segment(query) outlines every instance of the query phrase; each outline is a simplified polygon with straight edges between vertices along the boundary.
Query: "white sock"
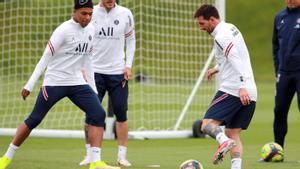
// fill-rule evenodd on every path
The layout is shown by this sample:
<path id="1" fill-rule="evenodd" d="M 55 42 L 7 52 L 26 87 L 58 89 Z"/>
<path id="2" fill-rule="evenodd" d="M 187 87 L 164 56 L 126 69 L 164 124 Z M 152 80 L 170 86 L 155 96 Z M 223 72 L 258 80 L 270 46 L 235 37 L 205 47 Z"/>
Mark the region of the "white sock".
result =
<path id="1" fill-rule="evenodd" d="M 19 147 L 14 145 L 11 143 L 8 148 L 7 152 L 5 154 L 6 157 L 10 159 L 12 159 L 14 154 L 19 148 Z"/>
<path id="2" fill-rule="evenodd" d="M 242 161 L 242 159 L 240 158 L 233 158 L 231 161 L 231 169 L 241 169 Z"/>
<path id="3" fill-rule="evenodd" d="M 118 159 L 126 159 L 127 147 L 119 145 L 118 148 Z"/>
<path id="4" fill-rule="evenodd" d="M 98 161 L 101 161 L 101 148 L 97 147 L 91 147 L 90 150 L 91 150 L 90 155 L 91 153 L 91 163 Z"/>
<path id="5" fill-rule="evenodd" d="M 226 141 L 230 139 L 224 134 L 226 133 L 223 132 L 221 132 L 216 135 L 216 139 L 219 143 L 220 144 L 224 143 Z"/>
<path id="6" fill-rule="evenodd" d="M 91 145 L 90 144 L 86 144 L 85 146 L 86 148 L 86 157 L 88 161 L 91 161 Z"/>

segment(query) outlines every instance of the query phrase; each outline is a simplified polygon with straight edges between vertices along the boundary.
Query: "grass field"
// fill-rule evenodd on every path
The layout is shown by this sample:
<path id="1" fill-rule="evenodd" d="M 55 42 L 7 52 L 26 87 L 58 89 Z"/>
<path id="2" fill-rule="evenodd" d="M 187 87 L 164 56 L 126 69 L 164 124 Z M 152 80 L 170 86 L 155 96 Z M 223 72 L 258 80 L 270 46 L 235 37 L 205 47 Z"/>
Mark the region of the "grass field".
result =
<path id="1" fill-rule="evenodd" d="M 255 115 L 249 129 L 241 135 L 244 145 L 244 169 L 300 169 L 300 158 L 299 153 L 300 149 L 299 124 L 299 114 L 297 109 L 297 105 L 293 102 L 290 112 L 289 119 L 289 131 L 286 140 L 285 154 L 286 158 L 284 163 L 257 163 L 262 145 L 272 140 L 273 136 L 272 131 L 272 125 L 273 115 L 272 111 L 273 103 L 273 92 L 274 90 L 273 83 L 259 83 L 258 86 L 260 95 Z M 146 165 L 159 164 L 161 169 L 177 169 L 181 162 L 188 159 L 196 159 L 202 162 L 205 169 L 228 169 L 230 165 L 228 157 L 220 166 L 212 166 L 211 159 L 217 147 L 216 141 L 209 139 L 171 139 L 169 140 L 129 140 L 129 148 L 128 157 L 134 163 L 133 169 L 149 169 Z M 83 139 L 56 139 L 30 138 L 25 143 L 20 150 L 16 153 L 14 161 L 9 169 L 76 169 L 85 168 L 77 166 L 85 152 Z M 116 141 L 111 141 L 105 140 L 103 147 L 103 159 L 111 164 L 115 164 L 116 152 Z M 10 137 L 0 137 L 0 154 L 4 153 L 11 139 Z"/>
<path id="2" fill-rule="evenodd" d="M 150 140 L 142 141 L 132 140 L 128 142 L 130 147 L 128 155 L 134 165 L 131 169 L 149 169 L 148 165 L 159 164 L 161 169 L 178 169 L 181 162 L 187 159 L 195 159 L 200 160 L 203 164 L 205 169 L 226 169 L 230 168 L 229 158 L 227 158 L 221 165 L 215 166 L 211 163 L 211 158 L 216 148 L 216 143 L 211 139 L 180 139 L 176 140 Z M 48 139 L 32 138 L 31 137 L 17 153 L 12 164 L 8 169 L 73 169 L 88 168 L 86 167 L 79 167 L 77 163 L 81 160 L 84 153 L 83 144 L 83 140 Z M 243 134 L 245 151 L 243 165 L 245 169 L 299 169 L 300 167 L 298 151 L 299 153 L 299 139 L 288 137 L 287 139 L 288 145 L 286 149 L 286 161 L 283 163 L 261 163 L 257 162 L 259 155 L 259 151 L 263 143 L 270 140 L 271 134 L 261 134 L 265 136 L 258 138 L 256 135 L 257 131 L 250 129 L 248 133 Z M 105 141 L 102 156 L 109 164 L 114 164 L 116 155 L 116 141 Z M 8 138 L 1 138 L 0 142 L 1 146 L 0 151 L 3 152 L 10 139 Z M 289 135 L 297 134 L 295 125 L 290 125 L 291 129 Z"/>

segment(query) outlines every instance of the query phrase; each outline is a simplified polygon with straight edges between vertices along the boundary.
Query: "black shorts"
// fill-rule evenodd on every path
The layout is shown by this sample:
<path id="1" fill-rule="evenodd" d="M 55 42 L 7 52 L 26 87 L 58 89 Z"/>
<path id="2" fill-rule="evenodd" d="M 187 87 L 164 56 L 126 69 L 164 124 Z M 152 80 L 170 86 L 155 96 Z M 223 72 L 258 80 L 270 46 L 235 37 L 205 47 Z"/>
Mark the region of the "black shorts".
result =
<path id="1" fill-rule="evenodd" d="M 110 98 L 112 102 L 113 110 L 114 113 L 118 122 L 122 122 L 127 121 L 128 100 L 128 84 L 127 82 L 124 78 L 124 74 L 116 75 L 107 75 L 103 74 L 95 73 L 95 81 L 98 93 L 98 97 L 101 103 L 107 91 Z"/>
<path id="2" fill-rule="evenodd" d="M 77 85 L 75 86 L 44 86 L 42 87 L 36 100 L 36 102 L 32 112 L 25 121 L 26 125 L 31 129 L 37 127 L 47 114 L 49 111 L 57 102 L 65 97 L 67 97 L 78 107 L 86 113 L 86 123 L 91 125 L 100 127 L 104 127 L 105 123 L 104 124 L 105 118 L 105 112 L 101 105 L 99 100 L 96 94 L 89 85 Z"/>
<path id="3" fill-rule="evenodd" d="M 225 128 L 240 128 L 244 130 L 247 129 L 253 116 L 255 109 L 256 105 L 256 101 L 251 101 L 250 104 L 245 106 L 241 104 L 240 98 L 221 91 L 218 91 L 215 96 L 208 109 L 204 117 L 204 119 L 211 119 L 216 120 L 222 122 L 222 125 L 225 125 Z"/>

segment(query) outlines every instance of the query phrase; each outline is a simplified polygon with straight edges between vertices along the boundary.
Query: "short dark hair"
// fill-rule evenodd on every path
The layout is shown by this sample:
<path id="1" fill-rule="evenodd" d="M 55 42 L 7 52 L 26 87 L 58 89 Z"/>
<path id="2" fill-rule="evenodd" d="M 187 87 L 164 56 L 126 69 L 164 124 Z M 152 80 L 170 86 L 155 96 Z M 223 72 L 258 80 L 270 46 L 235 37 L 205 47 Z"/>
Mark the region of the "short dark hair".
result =
<path id="1" fill-rule="evenodd" d="M 220 18 L 218 11 L 213 5 L 207 4 L 205 4 L 201 6 L 200 7 L 196 12 L 195 11 L 194 18 L 199 18 L 197 17 L 204 16 L 202 17 L 206 20 L 208 20 L 211 18 L 209 17 L 214 17 L 218 19 Z"/>

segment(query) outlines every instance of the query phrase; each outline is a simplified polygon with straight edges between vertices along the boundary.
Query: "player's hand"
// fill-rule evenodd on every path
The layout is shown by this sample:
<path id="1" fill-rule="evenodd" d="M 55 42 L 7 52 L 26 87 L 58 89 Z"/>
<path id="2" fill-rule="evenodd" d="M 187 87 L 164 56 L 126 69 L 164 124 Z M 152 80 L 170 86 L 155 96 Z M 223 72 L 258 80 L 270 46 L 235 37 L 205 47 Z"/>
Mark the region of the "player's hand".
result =
<path id="1" fill-rule="evenodd" d="M 86 72 L 84 69 L 81 69 L 82 74 L 85 81 L 88 82 L 88 80 Z"/>
<path id="2" fill-rule="evenodd" d="M 132 73 L 131 68 L 127 67 L 126 67 L 124 71 L 124 79 L 128 81 L 129 80 L 132 78 Z"/>
<path id="3" fill-rule="evenodd" d="M 240 88 L 239 91 L 239 96 L 241 101 L 243 105 L 249 105 L 251 101 L 250 98 L 250 97 L 247 90 L 244 88 Z"/>
<path id="4" fill-rule="evenodd" d="M 218 72 L 215 68 L 210 68 L 209 70 L 208 68 L 207 75 L 207 79 L 210 80 L 211 80 L 212 76 Z"/>
<path id="5" fill-rule="evenodd" d="M 27 96 L 30 94 L 30 90 L 29 92 L 28 90 L 23 88 L 21 94 L 23 98 L 23 100 L 26 100 Z"/>

